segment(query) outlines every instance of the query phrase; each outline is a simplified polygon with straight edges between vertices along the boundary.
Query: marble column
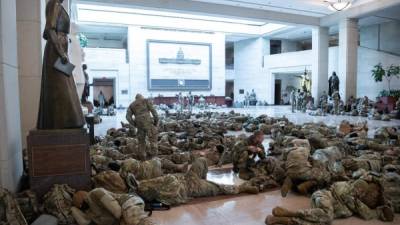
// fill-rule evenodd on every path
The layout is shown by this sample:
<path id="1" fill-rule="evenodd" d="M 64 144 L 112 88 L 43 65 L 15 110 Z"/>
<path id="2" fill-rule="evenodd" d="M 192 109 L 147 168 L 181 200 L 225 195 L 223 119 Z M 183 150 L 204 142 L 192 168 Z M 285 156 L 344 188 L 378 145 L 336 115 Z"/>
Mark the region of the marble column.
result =
<path id="1" fill-rule="evenodd" d="M 5 1 L 1 0 L 0 3 L 0 186 L 8 189 L 12 191 L 16 191 L 18 187 L 20 178 L 23 172 L 22 161 L 21 132 L 20 115 L 19 84 L 18 77 L 17 35 L 16 12 L 16 0 L 9 0 Z"/>
<path id="2" fill-rule="evenodd" d="M 325 27 L 317 27 L 312 29 L 312 53 L 313 57 L 312 70 L 312 78 L 311 76 L 312 82 L 311 89 L 312 95 L 315 99 L 315 103 L 316 103 L 324 91 L 328 92 L 328 76 L 329 54 L 329 28 Z"/>
<path id="3" fill-rule="evenodd" d="M 359 35 L 358 28 L 358 21 L 355 19 L 345 19 L 339 22 L 339 50 L 338 54 L 339 58 L 338 63 L 338 75 L 340 82 L 339 92 L 343 101 L 346 102 L 350 96 L 356 97 L 357 91 L 357 55 Z"/>
<path id="4" fill-rule="evenodd" d="M 43 50 L 45 42 L 42 41 L 42 30 L 44 29 L 45 21 L 44 11 L 46 2 L 43 0 L 17 0 L 17 19 L 18 41 L 19 80 L 20 90 L 21 111 L 22 141 L 24 147 L 26 147 L 26 137 L 30 130 L 36 127 L 37 118 L 40 94 L 41 75 L 42 67 L 42 60 Z"/>

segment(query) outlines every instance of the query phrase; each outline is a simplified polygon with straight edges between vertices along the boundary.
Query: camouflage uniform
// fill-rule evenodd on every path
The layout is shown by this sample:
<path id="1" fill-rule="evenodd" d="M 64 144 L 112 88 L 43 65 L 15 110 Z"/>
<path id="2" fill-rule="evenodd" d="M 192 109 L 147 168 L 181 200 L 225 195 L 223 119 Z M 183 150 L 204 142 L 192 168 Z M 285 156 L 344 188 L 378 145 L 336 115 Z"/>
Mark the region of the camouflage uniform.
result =
<path id="1" fill-rule="evenodd" d="M 116 194 L 108 191 L 102 188 L 96 188 L 88 193 L 87 197 L 85 200 L 90 208 L 84 212 L 75 207 L 71 207 L 72 214 L 76 220 L 80 225 L 89 224 L 91 220 L 98 225 L 111 225 L 115 224 L 128 225 L 138 225 L 153 224 L 148 217 L 144 210 L 144 203 L 141 198 L 133 194 Z"/>
<path id="2" fill-rule="evenodd" d="M 28 224 L 23 215 L 16 200 L 8 190 L 1 188 L 0 189 L 0 225 L 26 225 Z"/>
<path id="3" fill-rule="evenodd" d="M 362 169 L 366 171 L 371 171 L 380 172 L 382 167 L 382 160 L 380 155 L 378 154 L 364 154 L 359 157 L 346 159 L 342 159 L 343 166 L 348 170 L 352 171 L 356 171 Z"/>
<path id="4" fill-rule="evenodd" d="M 256 164 L 255 157 L 257 156 L 261 159 L 265 159 L 266 157 L 265 151 L 263 145 L 261 144 L 254 146 L 262 149 L 262 151 L 257 153 L 252 153 L 249 148 L 250 147 L 251 147 L 250 141 L 249 139 L 245 139 L 240 141 L 236 143 L 233 149 L 232 153 L 233 171 L 237 173 L 239 173 L 239 177 L 242 179 L 248 180 L 256 175 L 257 172 L 255 170 Z"/>
<path id="5" fill-rule="evenodd" d="M 320 106 L 323 113 L 323 115 L 327 115 L 326 114 L 328 110 L 328 96 L 325 91 L 324 91 L 321 97 L 320 98 Z"/>
<path id="6" fill-rule="evenodd" d="M 137 135 L 139 143 L 139 148 L 142 154 L 139 159 L 143 160 L 156 156 L 158 153 L 157 143 L 158 139 L 157 134 L 158 132 L 156 126 L 159 120 L 158 115 L 151 102 L 145 99 L 139 94 L 138 94 L 135 101 L 129 105 L 127 112 L 126 118 L 130 124 L 131 124 L 138 128 Z M 146 136 L 150 143 L 150 150 L 146 152 Z M 133 114 L 135 116 L 135 120 L 131 119 Z M 149 115 L 151 114 L 153 118 Z"/>
<path id="7" fill-rule="evenodd" d="M 121 178 L 126 179 L 129 173 L 132 173 L 138 180 L 142 180 L 155 178 L 163 175 L 162 167 L 160 159 L 154 158 L 152 160 L 142 161 L 143 162 L 133 159 L 128 159 L 123 161 L 121 165 L 120 172 Z"/>
<path id="8" fill-rule="evenodd" d="M 138 182 L 137 192 L 144 200 L 149 202 L 156 201 L 169 205 L 176 205 L 186 203 L 190 198 L 203 197 L 207 197 L 219 195 L 230 195 L 248 191 L 248 186 L 243 185 L 239 186 L 217 184 L 206 180 L 208 168 L 207 161 L 203 157 L 195 160 L 190 169 L 186 174 L 170 174 L 160 177 L 148 180 L 145 180 Z"/>
<path id="9" fill-rule="evenodd" d="M 398 190 L 395 197 L 390 195 L 394 193 L 392 188 L 399 184 L 400 178 L 398 177 L 396 182 L 392 182 L 392 178 L 383 177 L 367 174 L 353 181 L 343 181 L 332 184 L 329 190 L 317 190 L 311 197 L 311 209 L 299 210 L 290 214 L 292 224 L 306 225 L 315 224 L 330 224 L 336 218 L 345 218 L 356 215 L 365 220 L 378 219 L 385 221 L 393 221 L 395 209 L 393 200 L 399 200 Z M 289 216 L 287 215 L 277 215 L 280 216 Z"/>
<path id="10" fill-rule="evenodd" d="M 340 99 L 340 95 L 338 91 L 336 91 L 332 94 L 333 104 L 334 110 L 334 114 L 338 115 L 339 113 L 339 107 Z"/>
<path id="11" fill-rule="evenodd" d="M 305 147 L 295 147 L 287 154 L 286 167 L 286 178 L 283 185 L 281 189 L 282 196 L 285 197 L 288 191 L 292 188 L 292 184 L 298 185 L 297 187 L 302 194 L 306 194 L 309 190 L 311 188 L 317 185 L 319 186 L 323 186 L 330 182 L 331 178 L 330 174 L 327 169 L 323 164 L 311 164 L 308 160 L 310 156 L 310 152 L 309 148 Z M 307 186 L 300 187 L 307 184 Z"/>
<path id="12" fill-rule="evenodd" d="M 329 190 L 319 190 L 313 193 L 311 197 L 311 209 L 300 210 L 293 212 L 282 210 L 272 210 L 276 220 L 269 220 L 269 224 L 288 224 L 309 225 L 330 224 L 336 218 L 346 218 L 353 215 L 357 215 L 366 220 L 376 219 L 380 219 L 384 221 L 389 221 L 393 220 L 393 210 L 390 205 L 387 204 L 382 196 L 382 190 L 378 184 L 380 182 L 373 178 L 371 183 L 361 178 L 357 180 L 345 182 L 337 182 L 332 185 Z M 285 219 L 281 220 L 280 221 L 280 217 Z"/>
<path id="13" fill-rule="evenodd" d="M 294 113 L 296 108 L 296 94 L 295 90 L 292 90 L 290 94 L 290 100 L 292 112 Z"/>
<path id="14" fill-rule="evenodd" d="M 75 190 L 65 184 L 61 185 L 55 184 L 50 191 L 44 197 L 44 211 L 58 218 L 59 223 L 57 224 L 63 225 L 67 225 L 76 223 L 71 213 L 72 201 L 73 194 L 75 193 Z"/>

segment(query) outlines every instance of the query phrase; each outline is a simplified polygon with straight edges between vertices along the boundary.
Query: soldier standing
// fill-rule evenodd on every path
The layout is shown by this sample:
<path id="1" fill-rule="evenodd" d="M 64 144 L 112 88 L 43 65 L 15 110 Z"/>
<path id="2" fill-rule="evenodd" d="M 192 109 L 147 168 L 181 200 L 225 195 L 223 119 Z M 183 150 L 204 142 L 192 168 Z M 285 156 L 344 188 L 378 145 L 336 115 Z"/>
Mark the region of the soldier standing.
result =
<path id="1" fill-rule="evenodd" d="M 298 89 L 297 92 L 297 97 L 296 104 L 297 110 L 301 110 L 302 102 L 303 93 L 299 90 L 301 89 Z"/>
<path id="2" fill-rule="evenodd" d="M 301 107 L 303 113 L 305 113 L 307 108 L 307 106 L 309 99 L 309 95 L 307 91 L 306 90 L 303 94 L 302 103 L 302 107 L 301 105 L 302 109 Z"/>
<path id="3" fill-rule="evenodd" d="M 320 106 L 324 116 L 325 115 L 326 115 L 328 108 L 328 94 L 327 96 L 326 91 L 323 91 L 323 92 L 320 98 Z"/>
<path id="4" fill-rule="evenodd" d="M 181 112 L 183 111 L 184 102 L 184 98 L 181 92 L 179 92 L 178 97 L 178 111 Z"/>
<path id="5" fill-rule="evenodd" d="M 137 94 L 134 102 L 130 104 L 127 111 L 126 118 L 130 124 L 134 126 L 138 129 L 137 134 L 139 143 L 140 155 L 140 160 L 146 160 L 146 157 L 151 158 L 158 154 L 158 146 L 157 148 L 158 134 L 157 127 L 159 120 L 158 115 L 151 102 L 144 98 L 141 94 Z M 146 152 L 146 136 L 148 139 L 151 147 L 150 151 Z M 131 118 L 135 115 L 135 119 Z"/>
<path id="6" fill-rule="evenodd" d="M 101 90 L 98 96 L 99 105 L 101 109 L 103 109 L 105 105 L 105 97 L 102 91 Z"/>
<path id="7" fill-rule="evenodd" d="M 399 119 L 400 119 L 400 98 L 399 98 L 396 103 L 396 107 L 397 111 L 396 118 Z"/>
<path id="8" fill-rule="evenodd" d="M 364 96 L 364 97 L 361 101 L 358 107 L 359 115 L 362 116 L 366 117 L 368 115 L 369 107 L 369 100 L 367 96 Z"/>
<path id="9" fill-rule="evenodd" d="M 192 91 L 189 91 L 188 96 L 188 105 L 190 114 L 192 112 L 192 108 L 194 104 L 194 97 L 191 92 Z"/>
<path id="10" fill-rule="evenodd" d="M 290 100 L 293 114 L 295 112 L 296 106 L 296 94 L 295 90 L 292 90 L 290 96 Z"/>
<path id="11" fill-rule="evenodd" d="M 248 107 L 249 105 L 250 97 L 249 92 L 246 92 L 245 99 L 245 107 Z"/>
<path id="12" fill-rule="evenodd" d="M 206 104 L 206 100 L 203 95 L 200 95 L 199 102 L 199 104 L 200 108 L 205 109 Z"/>
<path id="13" fill-rule="evenodd" d="M 340 95 L 338 91 L 334 91 L 332 95 L 334 107 L 334 114 L 337 115 L 339 114 L 339 107 L 340 99 Z"/>

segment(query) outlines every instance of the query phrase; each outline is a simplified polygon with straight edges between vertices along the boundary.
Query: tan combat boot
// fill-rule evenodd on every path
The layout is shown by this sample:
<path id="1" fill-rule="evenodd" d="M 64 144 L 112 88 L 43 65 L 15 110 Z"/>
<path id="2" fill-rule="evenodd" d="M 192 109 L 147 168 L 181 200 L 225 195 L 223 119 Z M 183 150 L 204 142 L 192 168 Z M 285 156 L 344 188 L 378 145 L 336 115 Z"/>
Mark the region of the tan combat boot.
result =
<path id="1" fill-rule="evenodd" d="M 286 197 L 288 192 L 291 190 L 293 184 L 291 178 L 287 177 L 285 178 L 287 179 L 285 179 L 283 184 L 281 188 L 281 195 L 282 197 Z"/>
<path id="2" fill-rule="evenodd" d="M 247 184 L 243 184 L 239 186 L 239 193 L 257 194 L 259 193 L 259 189 L 255 186 L 245 185 Z"/>
<path id="3" fill-rule="evenodd" d="M 272 225 L 276 224 L 283 225 L 294 225 L 294 224 L 291 218 L 287 217 L 277 217 L 270 215 L 266 217 L 265 222 L 266 225 Z"/>
<path id="4" fill-rule="evenodd" d="M 296 217 L 297 215 L 296 213 L 286 209 L 278 206 L 279 207 L 275 207 L 272 211 L 273 216 L 278 217 Z"/>
<path id="5" fill-rule="evenodd" d="M 315 181 L 307 181 L 297 186 L 298 191 L 303 195 L 307 195 L 309 192 L 309 190 L 317 184 Z"/>

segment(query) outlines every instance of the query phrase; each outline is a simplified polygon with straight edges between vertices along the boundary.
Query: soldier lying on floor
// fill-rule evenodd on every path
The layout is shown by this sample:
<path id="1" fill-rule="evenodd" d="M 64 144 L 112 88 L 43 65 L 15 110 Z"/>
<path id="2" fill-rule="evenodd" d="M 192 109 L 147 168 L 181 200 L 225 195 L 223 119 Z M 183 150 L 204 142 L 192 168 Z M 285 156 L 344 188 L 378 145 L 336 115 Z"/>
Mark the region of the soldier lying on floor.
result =
<path id="1" fill-rule="evenodd" d="M 319 190 L 313 193 L 311 197 L 311 209 L 291 211 L 281 207 L 275 207 L 272 212 L 272 215 L 268 216 L 264 222 L 268 225 L 278 224 L 285 225 L 293 225 L 330 224 L 335 218 L 346 218 L 355 215 L 360 217 L 365 220 L 378 219 L 385 221 L 393 221 L 394 217 L 394 212 L 398 212 L 399 208 L 400 192 L 398 189 L 400 178 L 399 174 L 388 173 L 381 177 L 377 174 L 365 174 L 357 180 L 349 181 L 336 182 L 328 189 Z"/>
<path id="2" fill-rule="evenodd" d="M 248 183 L 243 184 L 238 186 L 234 185 L 227 185 L 217 184 L 206 180 L 208 169 L 206 158 L 198 158 L 193 162 L 192 166 L 186 174 L 170 174 L 148 180 L 136 181 L 133 175 L 129 176 L 127 181 L 146 202 L 152 202 L 156 201 L 171 206 L 185 203 L 190 199 L 200 197 L 208 197 L 220 195 L 233 195 L 241 193 L 249 193 L 256 194 L 259 192 L 259 188 Z"/>
<path id="3" fill-rule="evenodd" d="M 73 217 L 79 225 L 90 225 L 88 224 L 107 225 L 117 224 L 126 225 L 152 225 L 154 224 L 148 216 L 148 214 L 144 210 L 145 204 L 141 198 L 134 194 L 116 194 L 101 188 L 96 188 L 89 192 L 79 191 L 74 195 L 73 199 L 74 205 L 71 209 L 72 215 Z"/>
<path id="4" fill-rule="evenodd" d="M 281 189 L 281 193 L 284 198 L 292 188 L 294 184 L 298 191 L 302 194 L 306 194 L 315 186 L 324 186 L 330 182 L 331 176 L 325 165 L 322 163 L 313 163 L 313 164 L 309 161 L 310 155 L 310 145 L 307 139 L 296 139 L 291 142 L 294 144 L 294 147 L 287 149 L 288 153 L 286 159 L 286 176 L 285 180 Z"/>

